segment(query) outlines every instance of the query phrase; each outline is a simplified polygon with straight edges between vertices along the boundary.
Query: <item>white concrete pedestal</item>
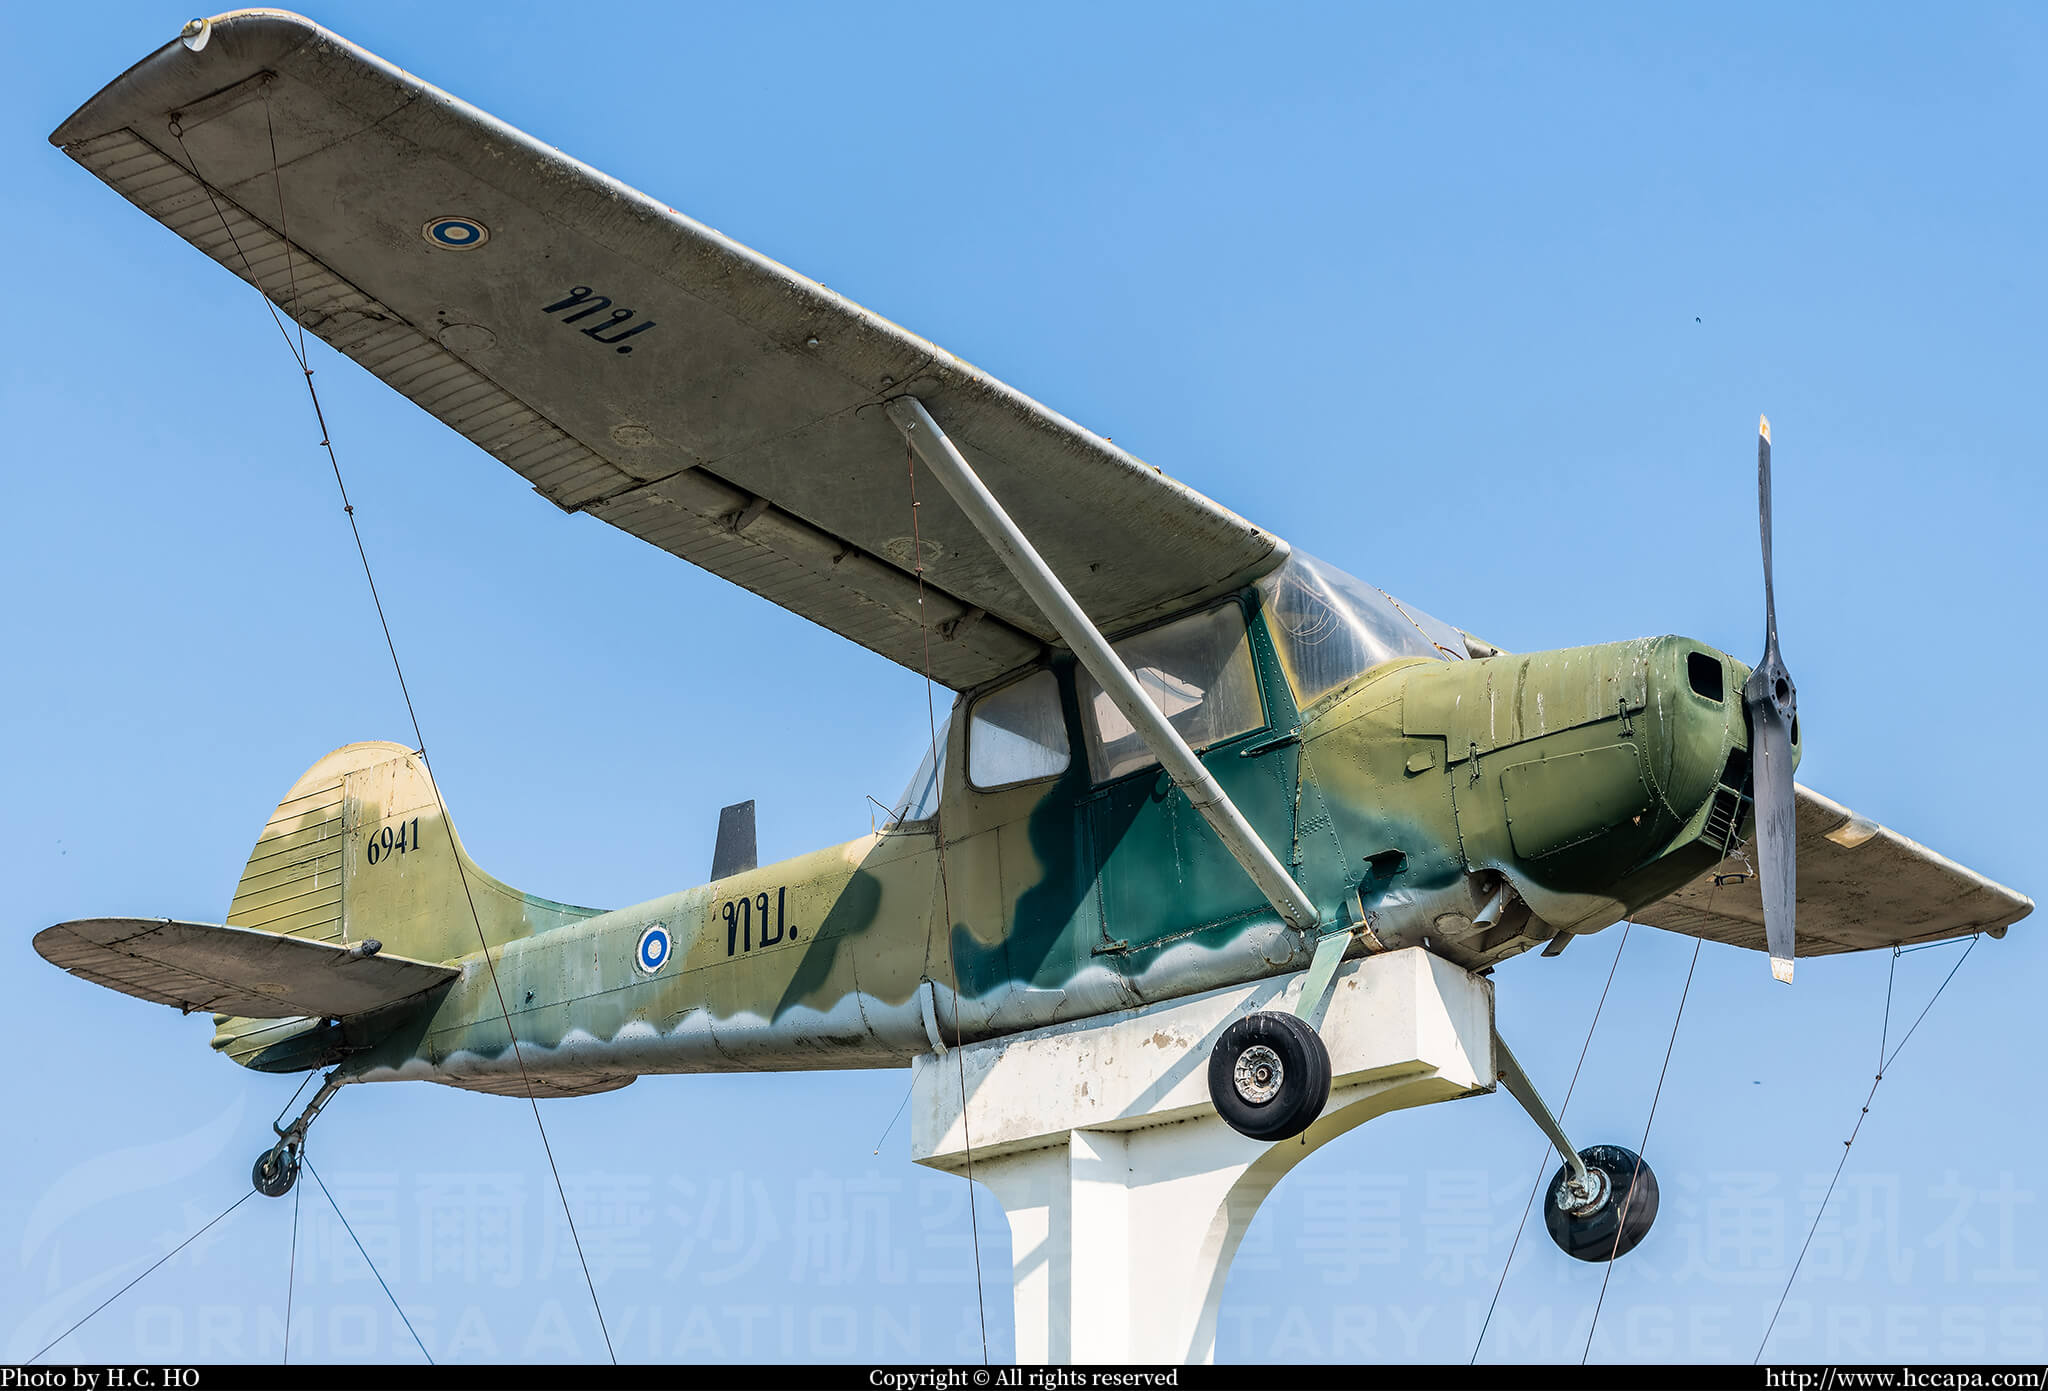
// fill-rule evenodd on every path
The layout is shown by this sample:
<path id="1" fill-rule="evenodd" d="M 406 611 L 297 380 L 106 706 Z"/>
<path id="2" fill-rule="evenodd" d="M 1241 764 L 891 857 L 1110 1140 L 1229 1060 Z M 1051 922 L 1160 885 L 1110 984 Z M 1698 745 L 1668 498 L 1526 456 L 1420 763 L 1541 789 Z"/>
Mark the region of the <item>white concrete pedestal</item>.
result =
<path id="1" fill-rule="evenodd" d="M 1492 1089 L 1492 985 L 1418 948 L 1366 958 L 1342 967 L 1320 1032 L 1332 1056 L 1334 1083 L 1328 1106 L 1305 1136 L 1271 1145 L 1232 1131 L 1212 1109 L 1206 1079 L 1211 1046 L 1231 1020 L 1259 1009 L 1290 1009 L 1303 983 L 1303 973 L 919 1057 L 914 1064 L 912 1154 L 918 1162 L 952 1172 L 968 1171 L 1003 1203 L 1011 1226 L 1017 1358 L 1026 1363 L 1202 1363 L 1213 1359 L 1218 1306 L 1231 1260 L 1258 1207 L 1282 1175 L 1321 1145 L 1385 1112 Z"/>

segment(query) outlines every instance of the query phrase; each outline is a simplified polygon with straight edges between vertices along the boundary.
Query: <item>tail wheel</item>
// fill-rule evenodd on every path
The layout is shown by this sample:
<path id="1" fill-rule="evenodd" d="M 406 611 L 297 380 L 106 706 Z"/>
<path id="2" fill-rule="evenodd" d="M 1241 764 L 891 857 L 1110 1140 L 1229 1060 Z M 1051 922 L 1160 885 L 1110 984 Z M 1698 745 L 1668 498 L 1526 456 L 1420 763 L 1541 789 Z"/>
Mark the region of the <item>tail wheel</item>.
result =
<path id="1" fill-rule="evenodd" d="M 1229 1024 L 1213 1048 L 1208 1072 L 1209 1088 L 1217 1112 L 1235 1131 L 1257 1140 L 1278 1141 L 1301 1133 L 1317 1119 L 1327 1102 L 1332 1082 L 1332 1067 L 1326 1047 L 1312 1027 L 1294 1015 L 1270 1011 L 1251 1014 Z"/>
<path id="2" fill-rule="evenodd" d="M 1584 1185 L 1573 1183 L 1569 1165 L 1560 1168 L 1548 1187 L 1544 1210 L 1546 1226 L 1554 1242 L 1569 1256 L 1588 1262 L 1608 1262 L 1634 1249 L 1648 1233 L 1659 1207 L 1658 1182 L 1649 1167 L 1636 1153 L 1620 1146 L 1597 1145 L 1580 1152 L 1589 1174 Z"/>
<path id="3" fill-rule="evenodd" d="M 254 1188 L 267 1197 L 278 1198 L 288 1193 L 295 1184 L 300 1168 L 299 1154 L 296 1148 L 281 1144 L 260 1154 L 254 1164 L 251 1177 Z"/>

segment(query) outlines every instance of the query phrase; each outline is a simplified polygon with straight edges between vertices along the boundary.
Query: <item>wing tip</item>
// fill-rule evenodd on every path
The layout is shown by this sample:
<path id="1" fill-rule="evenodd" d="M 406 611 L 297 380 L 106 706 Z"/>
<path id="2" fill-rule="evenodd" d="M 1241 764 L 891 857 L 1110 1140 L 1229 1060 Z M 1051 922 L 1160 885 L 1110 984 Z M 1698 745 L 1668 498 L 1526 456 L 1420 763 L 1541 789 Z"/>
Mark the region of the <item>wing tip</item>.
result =
<path id="1" fill-rule="evenodd" d="M 1767 445 L 1770 441 L 1770 424 L 1766 415 L 1759 414 L 1759 437 Z"/>
<path id="2" fill-rule="evenodd" d="M 1771 968 L 1774 979 L 1783 983 L 1790 984 L 1793 980 L 1794 962 L 1789 958 L 1773 955 L 1771 959 Z"/>
<path id="3" fill-rule="evenodd" d="M 174 110 L 262 71 L 308 40 L 323 37 L 354 48 L 304 15 L 277 7 L 249 7 L 197 18 L 205 37 L 191 31 L 190 24 L 106 84 L 60 124 L 47 138 L 59 149 L 133 125 L 139 120 L 162 118 Z"/>

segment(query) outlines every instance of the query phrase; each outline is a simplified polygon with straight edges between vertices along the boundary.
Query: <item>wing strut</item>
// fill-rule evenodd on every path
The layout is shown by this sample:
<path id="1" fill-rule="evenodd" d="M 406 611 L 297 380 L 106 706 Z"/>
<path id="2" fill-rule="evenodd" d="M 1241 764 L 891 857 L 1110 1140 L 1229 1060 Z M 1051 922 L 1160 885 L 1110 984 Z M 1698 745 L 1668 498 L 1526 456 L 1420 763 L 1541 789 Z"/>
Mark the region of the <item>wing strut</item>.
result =
<path id="1" fill-rule="evenodd" d="M 1134 676 L 917 397 L 906 396 L 890 401 L 886 412 L 922 462 L 933 472 L 1050 623 L 1108 695 L 1284 921 L 1304 933 L 1315 933 L 1321 915 L 1170 723 L 1142 692 Z"/>

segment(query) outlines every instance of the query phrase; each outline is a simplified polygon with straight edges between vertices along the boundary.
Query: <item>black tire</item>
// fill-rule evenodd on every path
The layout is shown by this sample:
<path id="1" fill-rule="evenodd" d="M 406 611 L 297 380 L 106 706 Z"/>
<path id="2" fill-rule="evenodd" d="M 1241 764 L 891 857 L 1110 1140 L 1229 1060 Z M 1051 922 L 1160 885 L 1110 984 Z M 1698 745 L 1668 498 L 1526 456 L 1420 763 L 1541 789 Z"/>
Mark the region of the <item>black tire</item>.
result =
<path id="1" fill-rule="evenodd" d="M 297 1152 L 282 1145 L 260 1153 L 252 1169 L 252 1184 L 259 1193 L 272 1198 L 281 1198 L 291 1191 L 298 1177 L 299 1163 Z"/>
<path id="2" fill-rule="evenodd" d="M 1554 1242 L 1568 1255 L 1586 1262 L 1608 1262 L 1630 1252 L 1644 1239 L 1653 1224 L 1659 1205 L 1659 1189 L 1654 1173 L 1636 1153 L 1620 1146 L 1598 1145 L 1579 1152 L 1589 1170 L 1599 1170 L 1606 1180 L 1606 1191 L 1594 1207 L 1576 1212 L 1572 1207 L 1573 1196 L 1565 1191 L 1570 1166 L 1561 1166 L 1545 1191 L 1545 1224 Z"/>
<path id="3" fill-rule="evenodd" d="M 1326 1047 L 1313 1028 L 1293 1014 L 1259 1011 L 1232 1022 L 1213 1047 L 1209 1068 L 1209 1089 L 1218 1114 L 1236 1131 L 1256 1140 L 1278 1141 L 1300 1134 L 1318 1118 L 1327 1102 L 1332 1082 L 1332 1067 Z"/>

